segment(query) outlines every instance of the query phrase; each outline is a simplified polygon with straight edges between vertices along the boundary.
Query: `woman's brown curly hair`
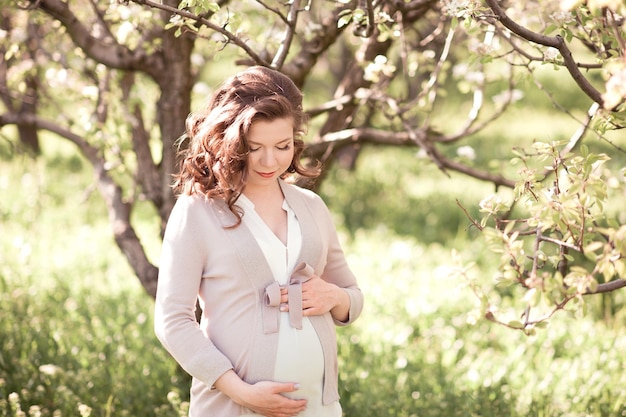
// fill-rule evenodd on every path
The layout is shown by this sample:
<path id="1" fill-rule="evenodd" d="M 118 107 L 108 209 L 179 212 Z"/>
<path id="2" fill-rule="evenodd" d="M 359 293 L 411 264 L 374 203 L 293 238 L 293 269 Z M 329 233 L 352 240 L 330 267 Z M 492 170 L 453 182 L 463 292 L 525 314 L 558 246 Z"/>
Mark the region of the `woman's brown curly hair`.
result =
<path id="1" fill-rule="evenodd" d="M 307 120 L 302 107 L 302 94 L 292 80 L 278 71 L 255 65 L 226 80 L 212 95 L 206 108 L 190 115 L 186 122 L 186 137 L 189 141 L 188 148 L 184 151 L 179 173 L 175 177 L 174 189 L 180 193 L 189 195 L 198 193 L 210 198 L 222 198 L 237 218 L 234 228 L 241 223 L 241 213 L 235 208 L 235 202 L 242 192 L 247 182 L 247 172 L 246 167 L 249 150 L 247 135 L 253 122 L 259 120 L 270 121 L 282 118 L 292 118 L 294 129 L 294 156 L 290 166 L 281 178 L 296 173 L 304 177 L 313 178 L 319 175 L 319 168 L 305 168 L 299 160 L 304 148 L 303 137 Z"/>

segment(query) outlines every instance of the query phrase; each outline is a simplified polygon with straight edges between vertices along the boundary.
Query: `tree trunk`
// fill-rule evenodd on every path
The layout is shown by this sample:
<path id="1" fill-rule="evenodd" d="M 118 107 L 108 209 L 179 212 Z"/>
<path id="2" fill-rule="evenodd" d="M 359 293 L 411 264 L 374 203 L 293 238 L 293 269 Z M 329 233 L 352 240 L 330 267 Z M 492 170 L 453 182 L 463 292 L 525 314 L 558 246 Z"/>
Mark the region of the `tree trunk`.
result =
<path id="1" fill-rule="evenodd" d="M 157 103 L 157 120 L 160 130 L 163 147 L 159 169 L 161 181 L 160 188 L 160 194 L 156 194 L 151 200 L 159 212 L 161 223 L 161 234 L 162 234 L 175 201 L 175 197 L 172 189 L 172 175 L 176 172 L 178 150 L 174 142 L 185 132 L 185 122 L 191 110 L 191 92 L 195 79 L 190 57 L 194 46 L 194 38 L 183 35 L 177 38 L 172 29 L 163 33 L 163 40 L 160 65 L 156 68 L 151 68 L 150 74 L 158 85 L 161 93 Z M 145 289 L 153 296 L 152 288 L 156 286 L 158 271 L 156 267 L 147 267 L 145 258 L 138 256 L 137 250 L 131 250 L 122 246 L 118 240 L 118 244 L 133 267 Z M 170 16 L 163 15 L 166 20 Z M 138 239 L 135 234 L 132 239 Z"/>
<path id="2" fill-rule="evenodd" d="M 163 147 L 160 165 L 162 199 L 160 204 L 155 204 L 159 211 L 163 230 L 175 202 L 175 198 L 172 188 L 172 175 L 176 172 L 178 161 L 178 149 L 175 142 L 185 131 L 185 122 L 191 110 L 191 93 L 196 77 L 191 62 L 191 55 L 195 44 L 193 36 L 183 35 L 176 37 L 174 28 L 163 32 L 162 42 L 162 65 L 158 68 L 153 68 L 150 74 L 160 87 L 161 95 L 157 104 L 157 119 L 160 129 Z M 165 23 L 171 15 L 166 12 L 161 12 L 162 19 Z M 178 6 L 178 1 L 167 0 L 170 6 L 174 7 Z"/>

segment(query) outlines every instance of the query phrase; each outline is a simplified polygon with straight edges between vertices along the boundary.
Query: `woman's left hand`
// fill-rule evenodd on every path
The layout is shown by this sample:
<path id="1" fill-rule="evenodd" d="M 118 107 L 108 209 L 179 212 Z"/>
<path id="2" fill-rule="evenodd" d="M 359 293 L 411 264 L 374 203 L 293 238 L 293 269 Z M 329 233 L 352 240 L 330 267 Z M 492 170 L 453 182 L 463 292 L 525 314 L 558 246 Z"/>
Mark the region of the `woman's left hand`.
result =
<path id="1" fill-rule="evenodd" d="M 302 284 L 302 307 L 304 316 L 312 316 L 325 314 L 330 311 L 334 319 L 345 322 L 348 318 L 350 303 L 349 297 L 343 289 L 322 279 L 319 276 L 315 275 Z M 283 305 L 282 311 L 288 311 L 288 289 L 284 287 L 281 291 L 281 301 Z"/>

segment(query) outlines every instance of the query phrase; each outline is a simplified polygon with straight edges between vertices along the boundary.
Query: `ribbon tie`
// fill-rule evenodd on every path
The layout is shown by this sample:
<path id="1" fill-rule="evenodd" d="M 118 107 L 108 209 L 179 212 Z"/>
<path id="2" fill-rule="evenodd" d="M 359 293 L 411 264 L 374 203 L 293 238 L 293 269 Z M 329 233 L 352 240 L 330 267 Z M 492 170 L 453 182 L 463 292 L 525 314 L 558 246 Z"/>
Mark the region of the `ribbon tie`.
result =
<path id="1" fill-rule="evenodd" d="M 287 285 L 288 289 L 289 321 L 291 326 L 298 329 L 302 329 L 302 284 L 308 280 L 314 275 L 314 271 L 312 267 L 304 262 L 301 262 L 294 270 Z M 280 284 L 276 281 L 274 281 L 265 288 L 263 308 L 263 317 L 264 333 L 274 333 L 278 331 L 279 320 L 280 292 Z"/>

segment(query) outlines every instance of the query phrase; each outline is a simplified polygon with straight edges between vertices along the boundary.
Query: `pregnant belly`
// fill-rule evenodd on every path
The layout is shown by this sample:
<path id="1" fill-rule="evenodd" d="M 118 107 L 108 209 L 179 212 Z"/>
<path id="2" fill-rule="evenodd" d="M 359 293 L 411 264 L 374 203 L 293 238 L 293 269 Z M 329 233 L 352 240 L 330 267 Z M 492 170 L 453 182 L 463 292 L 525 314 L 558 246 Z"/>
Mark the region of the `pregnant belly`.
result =
<path id="1" fill-rule="evenodd" d="M 316 332 L 308 318 L 303 318 L 302 329 L 292 328 L 289 323 L 288 314 L 281 312 L 280 319 L 279 342 L 276 361 L 274 379 L 278 382 L 292 382 L 300 384 L 300 390 L 286 395 L 292 398 L 305 398 L 309 400 L 317 400 L 321 399 L 324 374 L 324 358 L 320 342 Z"/>

